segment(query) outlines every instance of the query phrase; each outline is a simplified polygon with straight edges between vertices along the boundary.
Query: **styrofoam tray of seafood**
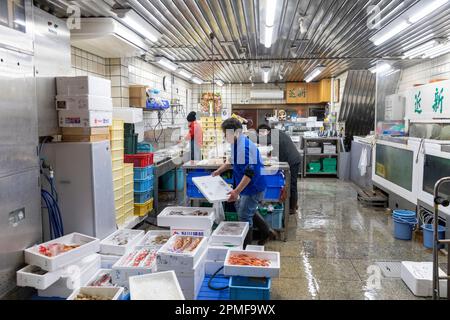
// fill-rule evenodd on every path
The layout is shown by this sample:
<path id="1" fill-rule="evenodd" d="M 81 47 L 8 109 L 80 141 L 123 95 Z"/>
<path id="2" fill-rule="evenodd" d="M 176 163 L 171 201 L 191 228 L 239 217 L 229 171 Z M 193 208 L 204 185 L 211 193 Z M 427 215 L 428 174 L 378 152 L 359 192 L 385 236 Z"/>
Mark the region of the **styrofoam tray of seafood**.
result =
<path id="1" fill-rule="evenodd" d="M 73 233 L 68 235 L 25 249 L 24 254 L 26 263 L 32 265 L 37 266 L 47 271 L 54 271 L 60 269 L 94 253 L 99 252 L 100 248 L 100 239 L 95 238 L 78 233 Z"/>
<path id="2" fill-rule="evenodd" d="M 44 290 L 46 289 L 60 279 L 64 269 L 61 269 L 51 272 L 46 271 L 37 266 L 27 265 L 27 266 L 16 272 L 17 286 L 24 287 L 31 287 L 40 290 Z"/>
<path id="3" fill-rule="evenodd" d="M 100 242 L 100 252 L 103 254 L 119 255 L 123 255 L 137 245 L 144 236 L 145 232 L 141 230 L 122 229 L 116 231 L 106 238 Z"/>
<path id="4" fill-rule="evenodd" d="M 93 277 L 87 282 L 85 286 L 88 287 L 112 287 L 116 286 L 112 281 L 112 269 L 99 269 Z"/>
<path id="5" fill-rule="evenodd" d="M 120 287 L 80 287 L 73 292 L 66 300 L 121 300 L 124 289 Z"/>
<path id="6" fill-rule="evenodd" d="M 137 248 L 143 247 L 154 248 L 159 250 L 170 238 L 172 233 L 168 230 L 149 230 L 145 235 L 139 242 L 137 246 Z"/>
<path id="7" fill-rule="evenodd" d="M 203 237 L 192 237 L 188 236 L 174 235 L 169 240 L 158 252 L 157 259 L 157 269 L 160 270 L 160 268 L 166 270 L 170 268 L 176 271 L 192 270 L 197 263 L 201 259 L 207 248 L 207 238 Z"/>
<path id="8" fill-rule="evenodd" d="M 229 250 L 225 260 L 224 269 L 224 274 L 228 276 L 238 276 L 261 277 L 279 277 L 280 265 L 280 252 L 264 251 L 255 251 Z"/>
<path id="9" fill-rule="evenodd" d="M 210 244 L 214 244 L 227 245 L 227 244 L 234 245 L 242 245 L 249 230 L 249 226 L 248 222 L 230 222 L 222 221 L 216 229 L 212 234 L 210 240 Z"/>
<path id="10" fill-rule="evenodd" d="M 162 227 L 166 227 L 186 229 L 197 229 L 202 230 L 211 229 L 213 225 L 215 217 L 215 208 L 184 207 L 167 207 L 157 216 L 157 222 L 158 226 Z"/>
<path id="11" fill-rule="evenodd" d="M 129 277 L 130 297 L 131 300 L 185 300 L 185 299 L 176 275 L 174 271 L 167 271 L 163 272 L 160 272 L 138 276 Z"/>
<path id="12" fill-rule="evenodd" d="M 243 245 L 227 245 L 213 244 L 210 242 L 208 246 L 207 252 L 207 260 L 220 261 L 224 261 L 229 250 L 234 249 L 239 250 L 243 250 Z"/>
<path id="13" fill-rule="evenodd" d="M 112 270 L 113 283 L 119 285 L 128 282 L 129 277 L 151 273 L 156 271 L 156 255 L 157 251 L 152 248 L 140 248 L 129 252 L 113 265 Z"/>

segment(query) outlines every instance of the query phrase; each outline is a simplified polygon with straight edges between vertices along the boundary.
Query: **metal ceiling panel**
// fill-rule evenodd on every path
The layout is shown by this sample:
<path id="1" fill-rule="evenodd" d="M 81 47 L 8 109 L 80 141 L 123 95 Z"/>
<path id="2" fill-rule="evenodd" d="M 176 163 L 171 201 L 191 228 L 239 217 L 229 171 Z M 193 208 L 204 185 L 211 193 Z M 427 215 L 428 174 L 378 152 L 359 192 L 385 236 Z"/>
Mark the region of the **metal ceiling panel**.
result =
<path id="1" fill-rule="evenodd" d="M 443 6 L 434 14 L 413 25 L 396 37 L 377 47 L 369 39 L 420 0 L 278 0 L 277 9 L 280 13 L 276 20 L 278 28 L 276 41 L 269 50 L 261 42 L 261 26 L 264 21 L 263 13 L 266 0 L 102 0 L 98 1 L 36 0 L 36 4 L 41 4 L 61 17 L 65 17 L 68 3 L 77 3 L 80 7 L 83 16 L 111 16 L 111 7 L 132 8 L 163 34 L 161 40 L 152 46 L 149 53 L 153 55 L 165 55 L 181 66 L 207 81 L 212 79 L 213 74 L 226 82 L 249 82 L 249 77 L 253 74 L 254 81 L 261 82 L 260 67 L 269 64 L 272 68 L 271 81 L 280 81 L 279 74 L 283 73 L 283 81 L 302 81 L 307 73 L 320 63 L 327 67 L 320 78 L 335 76 L 349 69 L 357 70 L 366 69 L 377 60 L 400 57 L 406 45 L 432 33 L 437 37 L 446 37 L 450 35 L 450 3 Z M 377 11 L 370 11 L 376 4 L 379 9 L 381 21 L 379 28 L 372 28 L 371 19 Z M 216 37 L 214 44 L 215 57 L 211 59 L 211 41 L 209 36 L 212 31 Z M 306 30 L 302 34 L 299 21 L 301 17 Z M 211 60 L 218 60 L 214 69 Z M 421 62 L 415 59 L 412 64 Z"/>

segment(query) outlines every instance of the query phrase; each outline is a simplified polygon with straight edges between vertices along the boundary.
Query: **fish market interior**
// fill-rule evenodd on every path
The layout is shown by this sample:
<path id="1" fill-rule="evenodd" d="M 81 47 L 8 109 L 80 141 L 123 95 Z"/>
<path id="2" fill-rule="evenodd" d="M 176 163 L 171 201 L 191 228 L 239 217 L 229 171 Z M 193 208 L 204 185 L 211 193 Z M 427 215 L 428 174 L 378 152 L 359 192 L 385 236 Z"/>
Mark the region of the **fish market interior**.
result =
<path id="1" fill-rule="evenodd" d="M 0 0 L 0 300 L 256 300 L 437 300 L 450 298 L 449 256 L 450 178 L 450 0 L 77 0 Z"/>

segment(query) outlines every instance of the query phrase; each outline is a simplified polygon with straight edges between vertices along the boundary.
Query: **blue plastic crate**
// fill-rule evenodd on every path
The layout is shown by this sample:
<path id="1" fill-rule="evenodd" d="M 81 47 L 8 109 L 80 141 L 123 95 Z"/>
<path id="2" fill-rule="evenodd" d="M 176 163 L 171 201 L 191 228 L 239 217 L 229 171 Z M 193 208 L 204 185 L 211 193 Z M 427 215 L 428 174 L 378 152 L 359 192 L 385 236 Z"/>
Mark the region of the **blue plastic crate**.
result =
<path id="1" fill-rule="evenodd" d="M 264 175 L 264 178 L 267 186 L 264 197 L 264 200 L 277 200 L 280 198 L 281 192 L 283 188 L 285 185 L 285 179 L 284 175 L 280 170 L 277 174 L 273 175 Z"/>
<path id="2" fill-rule="evenodd" d="M 192 178 L 197 177 L 201 177 L 211 175 L 211 171 L 199 170 L 194 170 L 196 171 L 191 171 L 187 173 L 186 180 L 186 193 L 189 198 L 204 198 L 203 194 L 201 193 L 195 185 L 192 180 Z"/>
<path id="3" fill-rule="evenodd" d="M 281 206 L 283 207 L 279 209 L 275 209 L 272 213 L 267 213 L 264 217 L 265 221 L 274 229 L 282 229 L 283 225 L 283 218 L 284 210 L 284 206 Z"/>
<path id="4" fill-rule="evenodd" d="M 229 278 L 230 298 L 232 300 L 270 300 L 271 278 L 255 278 L 247 277 L 233 276 Z"/>
<path id="5" fill-rule="evenodd" d="M 144 192 L 148 191 L 153 188 L 153 176 L 151 176 L 144 180 L 134 180 L 134 191 L 137 192 Z"/>
<path id="6" fill-rule="evenodd" d="M 148 143 L 138 143 L 137 148 L 137 153 L 147 153 L 154 152 L 154 149 L 152 145 Z"/>
<path id="7" fill-rule="evenodd" d="M 150 190 L 145 192 L 135 192 L 134 195 L 134 203 L 139 204 L 144 204 L 153 197 L 153 189 Z"/>
<path id="8" fill-rule="evenodd" d="M 200 291 L 198 295 L 197 300 L 230 300 L 230 292 L 228 288 L 224 290 L 213 290 L 208 287 L 208 283 L 211 277 L 206 275 L 202 285 Z M 219 288 L 224 287 L 229 284 L 229 277 L 221 275 L 217 275 L 212 281 L 211 286 Z"/>
<path id="9" fill-rule="evenodd" d="M 275 201 L 279 200 L 281 195 L 282 187 L 267 187 L 264 196 L 264 200 L 271 200 Z"/>
<path id="10" fill-rule="evenodd" d="M 142 168 L 135 167 L 134 170 L 134 180 L 145 180 L 153 176 L 154 172 L 154 165 Z"/>

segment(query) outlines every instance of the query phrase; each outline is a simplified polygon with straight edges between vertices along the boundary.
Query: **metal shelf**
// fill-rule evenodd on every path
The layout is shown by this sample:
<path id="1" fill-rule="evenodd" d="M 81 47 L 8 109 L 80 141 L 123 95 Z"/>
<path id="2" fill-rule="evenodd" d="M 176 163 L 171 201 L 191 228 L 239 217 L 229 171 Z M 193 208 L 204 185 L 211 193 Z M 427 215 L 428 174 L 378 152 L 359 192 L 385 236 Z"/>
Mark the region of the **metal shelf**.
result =
<path id="1" fill-rule="evenodd" d="M 337 153 L 329 154 L 323 153 L 317 154 L 309 153 L 305 153 L 305 156 L 338 156 L 338 154 Z"/>
<path id="2" fill-rule="evenodd" d="M 326 172 L 318 172 L 314 173 L 310 172 L 305 172 L 305 175 L 337 175 L 337 172 L 332 173 Z"/>

